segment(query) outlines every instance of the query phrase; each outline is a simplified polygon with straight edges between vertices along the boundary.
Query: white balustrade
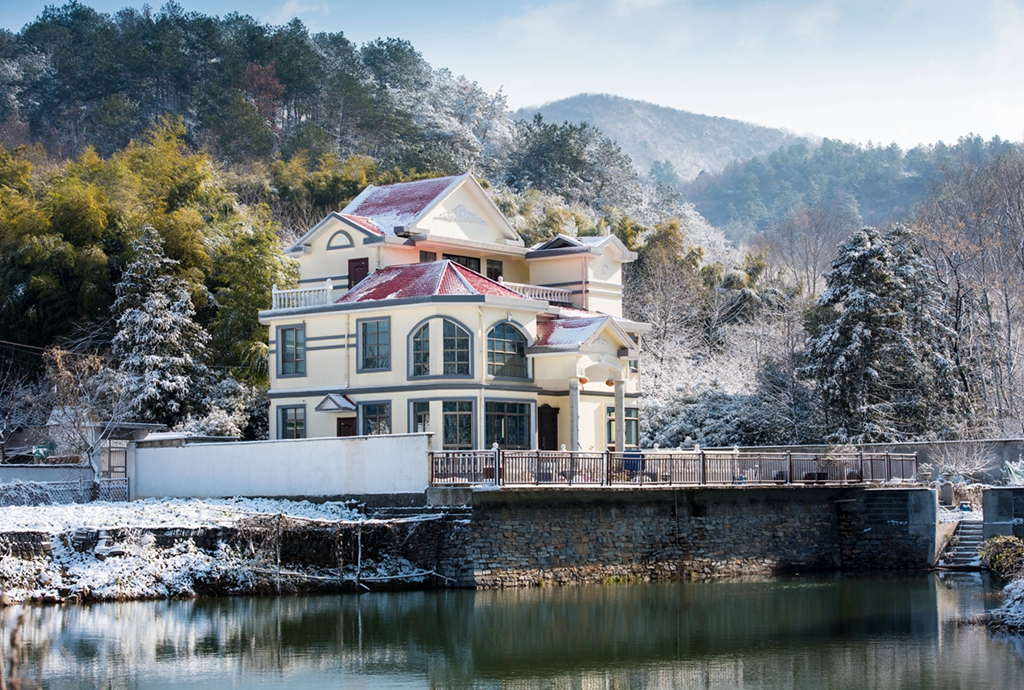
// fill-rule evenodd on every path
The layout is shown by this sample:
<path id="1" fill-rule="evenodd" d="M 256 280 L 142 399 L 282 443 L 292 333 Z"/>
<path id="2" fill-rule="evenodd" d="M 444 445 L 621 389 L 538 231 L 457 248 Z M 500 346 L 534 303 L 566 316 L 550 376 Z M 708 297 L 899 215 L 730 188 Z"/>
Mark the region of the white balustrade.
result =
<path id="1" fill-rule="evenodd" d="M 527 298 L 551 302 L 567 304 L 571 303 L 571 292 L 565 289 L 500 281 L 503 286 L 512 290 Z"/>
<path id="2" fill-rule="evenodd" d="M 334 301 L 332 280 L 327 279 L 325 286 L 310 288 L 304 288 L 281 290 L 274 284 L 272 290 L 272 308 L 275 310 L 313 307 L 329 305 Z"/>

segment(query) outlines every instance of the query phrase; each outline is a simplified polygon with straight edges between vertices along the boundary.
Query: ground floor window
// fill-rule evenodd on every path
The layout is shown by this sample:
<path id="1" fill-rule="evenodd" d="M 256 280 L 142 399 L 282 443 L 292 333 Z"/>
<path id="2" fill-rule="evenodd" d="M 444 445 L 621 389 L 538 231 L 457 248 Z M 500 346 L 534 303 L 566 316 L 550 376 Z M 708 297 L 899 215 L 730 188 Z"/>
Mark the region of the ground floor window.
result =
<path id="1" fill-rule="evenodd" d="M 285 407 L 283 406 L 279 408 L 279 420 L 278 437 L 281 439 L 300 439 L 306 437 L 305 416 L 305 406 L 293 406 Z"/>
<path id="2" fill-rule="evenodd" d="M 391 433 L 391 408 L 390 403 L 368 403 L 361 406 L 363 422 L 362 427 L 362 435 L 382 435 Z"/>
<path id="3" fill-rule="evenodd" d="M 430 423 L 429 402 L 412 402 L 412 426 L 411 431 L 414 433 L 422 433 L 430 430 Z"/>
<path id="4" fill-rule="evenodd" d="M 442 405 L 443 419 L 443 450 L 473 450 L 473 401 L 444 401 Z"/>
<path id="5" fill-rule="evenodd" d="M 626 407 L 624 411 L 624 449 L 628 450 L 633 449 L 638 449 L 639 445 L 639 419 L 638 408 L 632 407 Z M 607 421 L 606 425 L 607 431 L 607 445 L 609 449 L 614 449 L 615 443 L 615 408 L 611 406 L 606 407 Z"/>
<path id="6" fill-rule="evenodd" d="M 530 405 L 526 403 L 502 402 L 485 402 L 485 411 L 486 447 L 491 447 L 495 442 L 503 449 L 527 449 L 531 448 L 530 437 Z"/>

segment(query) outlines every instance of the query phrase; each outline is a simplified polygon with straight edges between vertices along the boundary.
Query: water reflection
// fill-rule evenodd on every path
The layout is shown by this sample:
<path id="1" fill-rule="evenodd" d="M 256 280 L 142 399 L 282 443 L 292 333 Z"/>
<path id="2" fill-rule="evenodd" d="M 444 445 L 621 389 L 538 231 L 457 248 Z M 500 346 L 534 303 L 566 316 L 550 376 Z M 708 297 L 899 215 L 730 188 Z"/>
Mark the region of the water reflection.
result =
<path id="1" fill-rule="evenodd" d="M 957 627 L 955 621 L 996 605 L 978 576 L 917 576 L 795 578 L 745 583 L 734 582 L 547 588 L 475 592 L 459 591 L 288 598 L 261 598 L 110 604 L 36 611 L 25 638 L 37 650 L 45 640 L 68 653 L 48 653 L 44 666 L 49 686 L 134 688 L 275 685 L 282 687 L 372 687 L 591 688 L 652 687 L 723 688 L 1024 688 L 1022 648 L 1013 638 L 995 639 L 980 629 Z"/>

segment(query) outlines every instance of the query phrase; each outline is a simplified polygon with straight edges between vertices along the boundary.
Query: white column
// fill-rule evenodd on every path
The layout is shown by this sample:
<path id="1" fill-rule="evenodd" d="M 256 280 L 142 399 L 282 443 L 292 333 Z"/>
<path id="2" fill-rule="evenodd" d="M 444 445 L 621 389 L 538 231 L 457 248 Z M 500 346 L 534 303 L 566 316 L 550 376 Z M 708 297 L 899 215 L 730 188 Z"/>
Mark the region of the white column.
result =
<path id="1" fill-rule="evenodd" d="M 569 383 L 569 412 L 570 436 L 569 451 L 577 451 L 579 448 L 579 433 L 580 411 L 580 385 L 578 379 L 571 379 Z"/>
<path id="2" fill-rule="evenodd" d="M 614 417 L 615 451 L 620 453 L 624 451 L 625 439 L 625 400 L 624 396 L 625 382 L 621 380 L 614 382 Z"/>

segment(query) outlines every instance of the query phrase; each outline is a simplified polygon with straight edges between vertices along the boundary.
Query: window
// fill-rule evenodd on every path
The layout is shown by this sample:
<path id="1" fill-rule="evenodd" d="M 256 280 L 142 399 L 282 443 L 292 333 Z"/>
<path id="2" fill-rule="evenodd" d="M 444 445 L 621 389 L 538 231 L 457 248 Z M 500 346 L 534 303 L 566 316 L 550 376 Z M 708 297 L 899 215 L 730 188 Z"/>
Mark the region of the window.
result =
<path id="1" fill-rule="evenodd" d="M 278 438 L 283 439 L 298 439 L 305 438 L 305 406 L 283 406 L 279 408 L 279 417 Z"/>
<path id="2" fill-rule="evenodd" d="M 443 417 L 443 450 L 473 450 L 473 401 L 444 401 L 442 405 Z"/>
<path id="3" fill-rule="evenodd" d="M 430 373 L 430 365 L 429 324 L 425 324 L 415 333 L 412 339 L 412 376 L 428 376 Z"/>
<path id="4" fill-rule="evenodd" d="M 419 251 L 419 262 L 421 263 L 432 262 L 436 261 L 436 252 Z"/>
<path id="5" fill-rule="evenodd" d="M 280 328 L 278 332 L 279 360 L 280 364 L 279 371 L 279 376 L 305 376 L 305 339 L 304 326 L 297 327 Z"/>
<path id="6" fill-rule="evenodd" d="M 628 450 L 638 448 L 639 431 L 638 408 L 625 407 L 624 412 L 624 449 Z M 607 441 L 607 445 L 609 449 L 613 449 L 615 444 L 615 428 L 614 424 L 615 416 L 615 408 L 610 406 L 606 408 L 607 421 L 606 425 Z"/>
<path id="7" fill-rule="evenodd" d="M 443 254 L 443 258 L 466 267 L 478 273 L 480 273 L 481 263 L 479 258 L 462 256 L 449 254 Z"/>
<path id="8" fill-rule="evenodd" d="M 489 279 L 496 281 L 503 277 L 503 265 L 502 261 L 488 259 L 486 263 L 487 272 L 486 275 Z"/>
<path id="9" fill-rule="evenodd" d="M 361 406 L 363 422 L 362 427 L 362 435 L 382 435 L 391 433 L 391 418 L 390 403 L 369 403 Z"/>
<path id="10" fill-rule="evenodd" d="M 429 402 L 412 402 L 412 422 L 411 433 L 422 433 L 430 430 L 429 411 Z"/>
<path id="11" fill-rule="evenodd" d="M 494 327 L 488 334 L 488 375 L 513 378 L 528 378 L 528 369 L 525 353 L 526 339 L 515 327 L 508 323 L 501 323 Z"/>
<path id="12" fill-rule="evenodd" d="M 447 376 L 471 376 L 470 363 L 470 337 L 467 331 L 451 321 L 444 320 L 443 329 L 443 373 Z"/>
<path id="13" fill-rule="evenodd" d="M 530 449 L 530 405 L 526 403 L 498 402 L 485 402 L 485 417 L 486 447 L 491 447 L 495 442 L 503 449 Z"/>
<path id="14" fill-rule="evenodd" d="M 390 370 L 390 319 L 360 321 L 360 370 Z"/>

